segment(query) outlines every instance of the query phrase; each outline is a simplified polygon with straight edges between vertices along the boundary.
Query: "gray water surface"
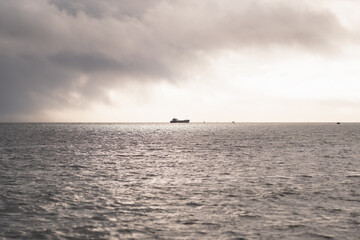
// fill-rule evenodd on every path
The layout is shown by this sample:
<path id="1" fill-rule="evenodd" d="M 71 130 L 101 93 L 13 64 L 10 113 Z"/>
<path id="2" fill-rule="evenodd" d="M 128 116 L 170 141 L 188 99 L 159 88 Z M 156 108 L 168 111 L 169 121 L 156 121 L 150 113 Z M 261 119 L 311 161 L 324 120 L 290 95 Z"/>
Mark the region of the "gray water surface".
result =
<path id="1" fill-rule="evenodd" d="M 360 124 L 194 124 L 0 124 L 0 239 L 359 239 L 360 233 Z"/>

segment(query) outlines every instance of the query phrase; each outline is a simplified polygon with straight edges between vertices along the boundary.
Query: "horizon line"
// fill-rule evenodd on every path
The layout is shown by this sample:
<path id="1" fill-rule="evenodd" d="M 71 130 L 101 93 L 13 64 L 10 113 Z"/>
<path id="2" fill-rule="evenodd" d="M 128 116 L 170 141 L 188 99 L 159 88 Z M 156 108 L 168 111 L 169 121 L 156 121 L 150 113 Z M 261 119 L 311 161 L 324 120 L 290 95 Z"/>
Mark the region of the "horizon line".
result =
<path id="1" fill-rule="evenodd" d="M 130 123 L 137 124 L 146 124 L 165 123 L 169 123 L 170 125 L 170 121 L 160 121 L 162 122 L 154 121 L 143 122 L 135 121 L 123 121 L 125 122 L 117 121 L 57 121 L 4 121 L 0 121 L 0 124 L 27 124 L 25 123 L 32 124 L 48 124 L 46 123 L 62 124 L 66 123 L 69 124 L 73 123 L 74 124 L 82 124 L 86 123 L 91 124 L 132 124 Z M 360 121 L 191 121 L 187 124 L 198 123 L 204 124 L 209 123 L 226 123 L 233 124 L 256 123 L 270 123 L 268 124 L 277 123 L 360 123 Z"/>

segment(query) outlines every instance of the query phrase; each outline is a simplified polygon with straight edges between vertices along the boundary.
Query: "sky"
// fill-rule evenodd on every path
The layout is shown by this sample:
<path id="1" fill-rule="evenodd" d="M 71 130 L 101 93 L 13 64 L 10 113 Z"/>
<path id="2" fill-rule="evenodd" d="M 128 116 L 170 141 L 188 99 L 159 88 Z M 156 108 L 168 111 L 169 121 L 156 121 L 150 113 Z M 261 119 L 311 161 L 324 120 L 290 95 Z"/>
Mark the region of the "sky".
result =
<path id="1" fill-rule="evenodd" d="M 172 117 L 187 118 L 192 121 L 223 122 L 360 122 L 360 1 L 354 0 L 138 0 L 122 0 L 0 0 L 0 122 L 168 122 Z"/>

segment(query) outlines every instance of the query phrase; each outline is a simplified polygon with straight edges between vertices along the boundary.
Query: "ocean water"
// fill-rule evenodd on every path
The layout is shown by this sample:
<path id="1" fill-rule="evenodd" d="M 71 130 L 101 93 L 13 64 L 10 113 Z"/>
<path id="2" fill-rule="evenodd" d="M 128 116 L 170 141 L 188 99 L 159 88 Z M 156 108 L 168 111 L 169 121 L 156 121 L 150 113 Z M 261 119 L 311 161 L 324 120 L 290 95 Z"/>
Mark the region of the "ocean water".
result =
<path id="1" fill-rule="evenodd" d="M 360 124 L 345 123 L 338 125 L 333 123 L 271 124 L 220 123 L 158 124 L 0 124 L 0 239 L 360 239 Z"/>

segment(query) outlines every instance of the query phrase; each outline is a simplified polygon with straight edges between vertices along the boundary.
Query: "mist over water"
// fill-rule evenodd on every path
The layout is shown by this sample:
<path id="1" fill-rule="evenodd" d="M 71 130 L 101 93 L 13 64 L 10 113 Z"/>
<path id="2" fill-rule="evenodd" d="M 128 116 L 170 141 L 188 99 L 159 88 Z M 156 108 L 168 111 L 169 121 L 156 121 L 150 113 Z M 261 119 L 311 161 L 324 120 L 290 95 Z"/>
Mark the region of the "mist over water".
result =
<path id="1" fill-rule="evenodd" d="M 0 124 L 0 239 L 282 239 L 358 239 L 360 234 L 360 124 L 195 124 L 167 124 Z"/>

